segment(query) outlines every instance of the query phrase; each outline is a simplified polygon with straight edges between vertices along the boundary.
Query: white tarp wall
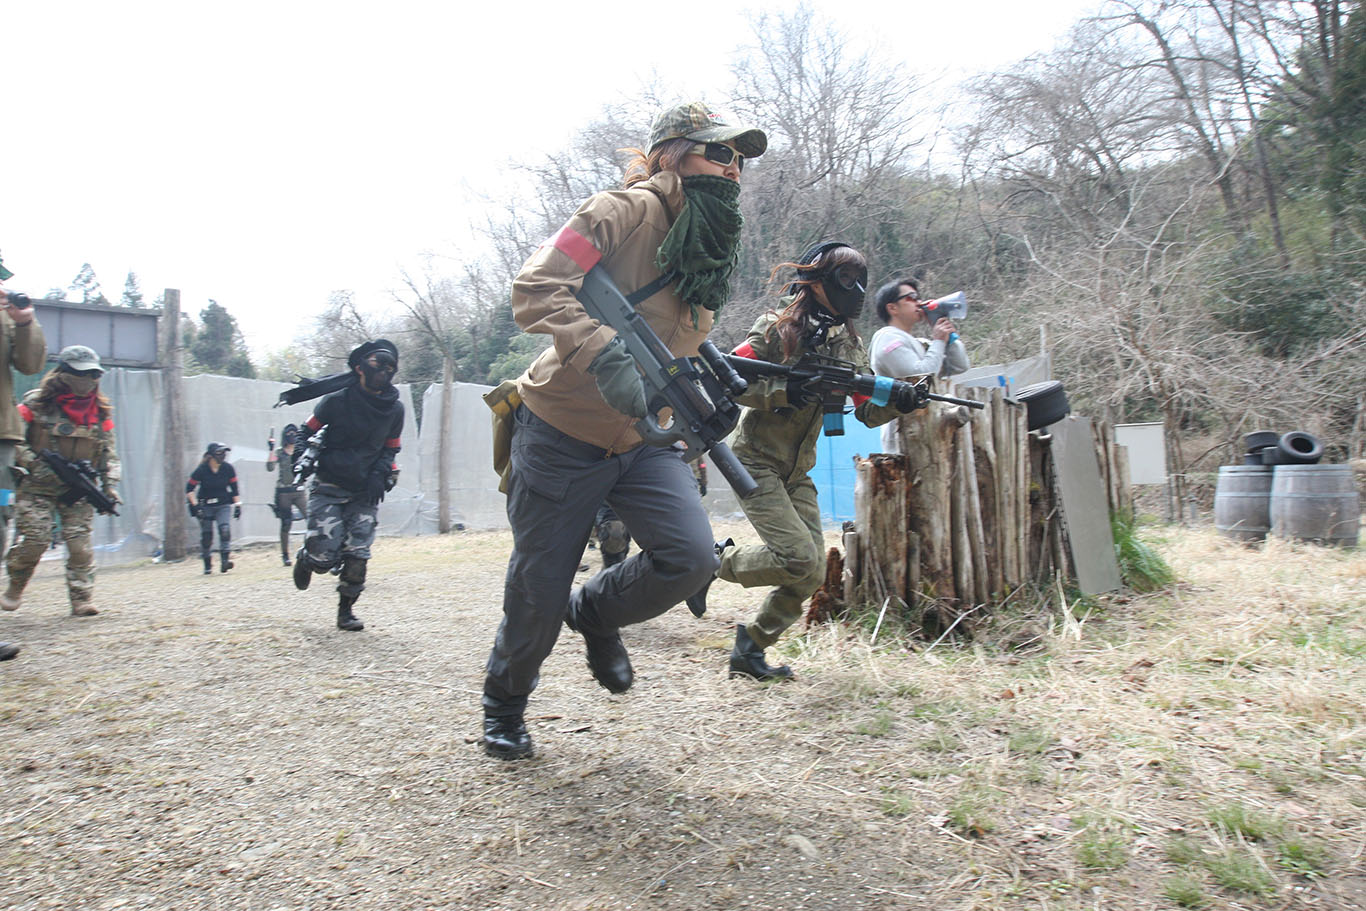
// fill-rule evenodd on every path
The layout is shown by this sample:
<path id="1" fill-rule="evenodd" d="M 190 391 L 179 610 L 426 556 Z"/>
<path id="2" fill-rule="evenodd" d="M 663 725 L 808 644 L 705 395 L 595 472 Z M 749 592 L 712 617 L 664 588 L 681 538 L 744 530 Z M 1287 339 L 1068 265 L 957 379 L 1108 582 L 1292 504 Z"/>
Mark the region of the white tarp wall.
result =
<path id="1" fill-rule="evenodd" d="M 201 374 L 183 379 L 182 391 L 188 448 L 173 467 L 178 492 L 200 460 L 207 442 L 217 441 L 232 447 L 229 459 L 237 470 L 243 507 L 241 519 L 233 521 L 233 545 L 278 541 L 278 522 L 270 508 L 274 500 L 275 474 L 266 470 L 268 436 L 273 428 L 277 441 L 285 423 L 304 424 L 317 401 L 279 409 L 271 407 L 290 384 Z M 100 386 L 112 400 L 123 479 L 119 486 L 123 501 L 119 517 L 96 516 L 93 539 L 99 566 L 127 563 L 158 555 L 163 537 L 163 504 L 166 463 L 162 414 L 163 375 L 157 370 L 110 369 Z M 400 399 L 406 408 L 403 448 L 398 457 L 400 481 L 379 508 L 379 533 L 383 535 L 418 534 L 421 508 L 419 457 L 410 386 L 399 384 Z M 191 554 L 198 554 L 199 525 L 187 515 L 187 544 Z M 292 531 L 300 542 L 305 523 L 295 521 Z"/>
<path id="2" fill-rule="evenodd" d="M 242 518 L 233 522 L 233 541 L 245 544 L 278 540 L 279 524 L 272 510 L 277 475 L 266 470 L 269 434 L 273 428 L 277 441 L 285 423 L 304 425 L 319 400 L 274 409 L 279 394 L 292 384 L 212 375 L 185 377 L 182 390 L 188 449 L 183 455 L 178 477 L 186 480 L 201 460 L 207 442 L 219 442 L 233 448 L 228 458 L 237 471 L 242 503 Z M 379 535 L 416 534 L 419 509 L 417 436 L 409 385 L 397 385 L 406 412 L 401 449 L 397 462 L 400 472 L 398 484 L 379 507 Z M 198 552 L 199 526 L 187 516 L 191 554 Z M 292 529 L 301 539 L 304 523 L 296 521 Z"/>
<path id="3" fill-rule="evenodd" d="M 456 382 L 451 389 L 451 446 L 448 455 L 448 474 L 452 522 L 479 529 L 500 529 L 508 527 L 504 495 L 498 491 L 499 478 L 492 468 L 492 414 L 481 397 L 494 387 Z M 442 385 L 434 382 L 425 392 L 423 409 L 424 419 L 418 450 L 420 454 L 422 508 L 419 534 L 436 534 L 438 529 L 440 408 Z"/>

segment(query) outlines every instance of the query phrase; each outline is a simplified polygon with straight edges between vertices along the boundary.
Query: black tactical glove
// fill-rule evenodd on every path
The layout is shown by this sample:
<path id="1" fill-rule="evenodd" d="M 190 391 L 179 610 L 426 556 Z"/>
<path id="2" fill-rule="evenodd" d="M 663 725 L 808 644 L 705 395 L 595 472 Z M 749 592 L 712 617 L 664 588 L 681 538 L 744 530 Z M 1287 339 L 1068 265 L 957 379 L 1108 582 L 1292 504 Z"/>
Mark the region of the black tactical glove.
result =
<path id="1" fill-rule="evenodd" d="M 240 519 L 241 515 L 241 509 L 240 504 L 235 504 L 233 510 L 232 518 L 236 519 Z"/>
<path id="2" fill-rule="evenodd" d="M 365 489 L 363 495 L 364 500 L 368 505 L 376 506 L 384 500 L 388 487 L 387 483 L 389 471 L 386 467 L 378 467 L 371 470 L 366 479 Z"/>
<path id="3" fill-rule="evenodd" d="M 627 351 L 625 343 L 618 337 L 608 343 L 589 365 L 588 373 L 596 378 L 597 385 L 604 401 L 615 410 L 634 418 L 643 418 L 648 414 L 644 386 L 634 360 Z"/>
<path id="4" fill-rule="evenodd" d="M 905 414 L 926 406 L 930 400 L 926 397 L 927 389 L 921 385 L 902 384 L 897 387 L 893 403 L 899 412 Z"/>
<path id="5" fill-rule="evenodd" d="M 805 378 L 793 376 L 789 376 L 786 386 L 786 394 L 788 406 L 795 409 L 801 409 L 821 401 L 822 396 L 821 392 L 808 382 L 812 377 Z"/>
<path id="6" fill-rule="evenodd" d="M 200 508 L 197 504 L 189 503 L 187 502 L 188 510 L 191 517 L 196 518 L 200 518 Z"/>

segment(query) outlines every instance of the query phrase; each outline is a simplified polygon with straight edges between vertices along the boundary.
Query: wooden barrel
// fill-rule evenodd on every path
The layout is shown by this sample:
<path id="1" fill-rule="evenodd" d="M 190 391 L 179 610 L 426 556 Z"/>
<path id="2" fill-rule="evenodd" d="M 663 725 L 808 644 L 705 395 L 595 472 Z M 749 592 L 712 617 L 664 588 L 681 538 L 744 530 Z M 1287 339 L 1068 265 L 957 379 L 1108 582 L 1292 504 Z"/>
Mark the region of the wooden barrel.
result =
<path id="1" fill-rule="evenodd" d="M 1214 517 L 1216 529 L 1225 536 L 1244 541 L 1259 541 L 1265 538 L 1270 529 L 1270 500 L 1273 481 L 1273 467 L 1264 465 L 1220 466 L 1214 500 Z"/>
<path id="2" fill-rule="evenodd" d="M 1360 520 L 1360 501 L 1350 465 L 1341 464 L 1276 465 L 1270 501 L 1271 531 L 1274 536 L 1342 546 L 1354 546 L 1358 543 Z"/>

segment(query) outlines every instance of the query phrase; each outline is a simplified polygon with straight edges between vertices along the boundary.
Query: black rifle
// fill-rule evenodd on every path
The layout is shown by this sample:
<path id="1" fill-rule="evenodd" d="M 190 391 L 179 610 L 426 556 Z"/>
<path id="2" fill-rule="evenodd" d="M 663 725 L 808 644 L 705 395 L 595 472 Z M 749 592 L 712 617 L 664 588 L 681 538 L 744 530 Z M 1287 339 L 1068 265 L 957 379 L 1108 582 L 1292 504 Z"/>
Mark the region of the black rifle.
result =
<path id="1" fill-rule="evenodd" d="M 69 461 L 52 449 L 43 449 L 39 453 L 61 482 L 70 489 L 57 499 L 61 504 L 70 506 L 83 499 L 89 501 L 99 513 L 118 516 L 116 503 L 101 490 L 97 483 L 99 476 L 89 460 Z"/>
<path id="2" fill-rule="evenodd" d="M 917 408 L 926 406 L 929 401 L 938 401 L 982 409 L 985 403 L 928 392 L 926 383 L 914 384 L 884 376 L 858 373 L 853 363 L 818 354 L 807 354 L 793 365 L 782 365 L 736 355 L 727 355 L 727 360 L 740 375 L 749 380 L 767 377 L 785 378 L 821 395 L 824 433 L 828 436 L 843 435 L 843 416 L 846 397 L 856 394 L 868 396 L 877 406 L 900 400 L 904 396 L 913 397 Z"/>
<path id="3" fill-rule="evenodd" d="M 293 477 L 296 485 L 301 484 L 315 472 L 327 429 L 326 424 L 308 438 L 306 447 L 299 459 L 295 461 Z"/>
<path id="4" fill-rule="evenodd" d="M 587 271 L 580 291 L 576 295 L 590 316 L 617 331 L 641 372 L 649 413 L 634 426 L 644 441 L 655 446 L 671 446 L 678 441 L 684 443 L 683 457 L 689 462 L 710 451 L 711 460 L 740 498 L 747 498 L 757 490 L 757 484 L 723 441 L 739 422 L 740 408 L 732 397 L 744 394 L 748 386 L 709 340 L 699 345 L 699 358 L 674 357 L 600 264 Z M 656 412 L 666 407 L 672 410 L 671 424 L 661 427 Z"/>

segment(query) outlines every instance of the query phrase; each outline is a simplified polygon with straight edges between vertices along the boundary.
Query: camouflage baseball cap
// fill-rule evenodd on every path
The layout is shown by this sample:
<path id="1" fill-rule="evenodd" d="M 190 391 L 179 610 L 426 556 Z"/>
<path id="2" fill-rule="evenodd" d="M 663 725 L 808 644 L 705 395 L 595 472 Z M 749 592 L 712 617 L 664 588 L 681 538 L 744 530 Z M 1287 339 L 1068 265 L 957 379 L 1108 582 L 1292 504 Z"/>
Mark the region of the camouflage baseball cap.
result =
<path id="1" fill-rule="evenodd" d="M 703 102 L 691 102 L 673 106 L 662 111 L 655 119 L 650 132 L 647 151 L 652 151 L 659 143 L 676 138 L 685 138 L 700 142 L 730 142 L 745 158 L 754 158 L 762 155 L 767 147 L 767 135 L 761 130 L 739 124 L 732 116 L 713 110 Z"/>
<path id="2" fill-rule="evenodd" d="M 95 351 L 87 346 L 77 345 L 71 345 L 62 349 L 58 356 L 59 364 L 73 371 L 103 370 L 99 357 Z"/>

